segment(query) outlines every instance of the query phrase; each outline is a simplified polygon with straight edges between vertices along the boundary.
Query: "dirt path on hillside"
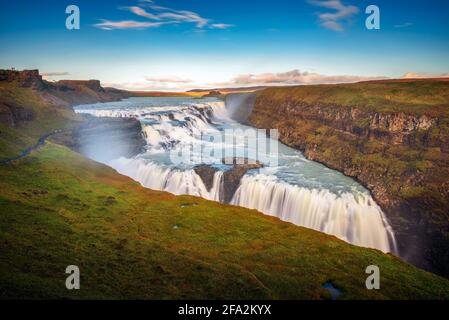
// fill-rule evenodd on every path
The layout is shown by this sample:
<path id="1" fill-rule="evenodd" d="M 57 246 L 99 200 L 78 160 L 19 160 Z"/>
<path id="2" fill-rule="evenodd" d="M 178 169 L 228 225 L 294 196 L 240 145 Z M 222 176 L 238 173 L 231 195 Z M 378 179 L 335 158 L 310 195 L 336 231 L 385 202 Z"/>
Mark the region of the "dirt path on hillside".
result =
<path id="1" fill-rule="evenodd" d="M 21 159 L 27 156 L 33 151 L 44 145 L 47 139 L 54 135 L 58 134 L 62 132 L 62 130 L 56 130 L 54 131 L 46 134 L 40 137 L 37 143 L 29 147 L 24 150 L 18 155 L 17 156 L 2 160 L 0 160 L 0 164 L 5 165 Z"/>

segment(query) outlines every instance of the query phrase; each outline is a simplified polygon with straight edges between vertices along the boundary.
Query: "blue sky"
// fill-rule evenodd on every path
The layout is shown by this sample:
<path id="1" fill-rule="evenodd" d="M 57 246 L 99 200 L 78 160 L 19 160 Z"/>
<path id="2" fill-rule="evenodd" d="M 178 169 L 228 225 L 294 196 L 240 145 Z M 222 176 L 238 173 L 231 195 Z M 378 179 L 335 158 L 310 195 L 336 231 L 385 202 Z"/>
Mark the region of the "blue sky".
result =
<path id="1" fill-rule="evenodd" d="M 37 68 L 53 80 L 65 78 L 76 79 L 96 78 L 106 84 L 129 89 L 183 90 L 198 87 L 347 82 L 380 77 L 427 76 L 443 75 L 449 73 L 449 1 L 391 0 L 215 0 L 110 0 L 52 0 L 42 1 L 16 0 L 12 1 L 0 0 L 0 68 Z M 365 26 L 365 8 L 371 4 L 378 5 L 381 13 L 381 30 L 367 30 Z M 71 4 L 78 5 L 81 13 L 81 30 L 67 30 L 65 26 L 66 17 L 65 8 Z"/>

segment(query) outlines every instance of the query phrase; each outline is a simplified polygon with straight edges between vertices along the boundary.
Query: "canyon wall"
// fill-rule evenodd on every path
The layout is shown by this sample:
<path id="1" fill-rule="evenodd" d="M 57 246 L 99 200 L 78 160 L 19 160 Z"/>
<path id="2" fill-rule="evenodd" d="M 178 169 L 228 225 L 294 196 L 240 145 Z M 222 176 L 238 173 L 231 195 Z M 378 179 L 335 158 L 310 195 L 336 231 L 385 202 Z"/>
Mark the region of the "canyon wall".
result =
<path id="1" fill-rule="evenodd" d="M 112 88 L 103 88 L 99 80 L 63 80 L 56 82 L 50 82 L 43 79 L 38 70 L 0 70 L 0 84 L 2 88 L 2 92 L 5 96 L 0 101 L 0 122 L 10 126 L 14 126 L 23 121 L 30 121 L 34 119 L 34 114 L 32 106 L 24 105 L 22 100 L 15 104 L 15 100 L 20 100 L 21 90 L 30 89 L 37 93 L 47 104 L 64 108 L 69 108 L 75 105 L 102 102 L 117 101 L 131 96 L 129 92 Z"/>
<path id="2" fill-rule="evenodd" d="M 3 140 L 3 135 L 7 138 L 8 127 L 32 136 L 33 141 L 56 130 L 61 131 L 57 135 L 53 135 L 51 140 L 58 143 L 63 144 L 83 154 L 100 161 L 105 161 L 122 156 L 131 157 L 141 152 L 145 144 L 140 123 L 137 119 L 105 118 L 97 118 L 75 115 L 72 106 L 82 104 L 115 101 L 131 96 L 129 92 L 110 88 L 103 88 L 99 80 L 63 80 L 56 82 L 44 81 L 38 70 L 26 70 L 22 71 L 10 70 L 0 70 L 0 125 L 6 125 L 5 129 L 0 131 L 0 145 Z M 21 149 L 12 145 L 10 157 L 14 157 Z"/>
<path id="3" fill-rule="evenodd" d="M 395 231 L 399 246 L 399 255 L 410 262 L 449 277 L 449 159 L 449 82 L 436 80 L 402 82 L 388 81 L 347 85 L 309 86 L 289 88 L 273 88 L 254 93 L 254 104 L 242 103 L 240 108 L 252 110 L 245 123 L 260 128 L 274 128 L 279 130 L 280 141 L 303 152 L 307 158 L 320 162 L 357 180 L 369 189 L 386 214 Z"/>
<path id="4" fill-rule="evenodd" d="M 142 133 L 142 128 L 139 120 L 135 118 L 111 118 L 107 117 L 99 118 L 88 115 L 83 115 L 84 120 L 80 126 L 73 131 L 70 148 L 90 158 L 98 161 L 105 162 L 122 157 L 130 158 L 143 152 L 146 143 Z"/>

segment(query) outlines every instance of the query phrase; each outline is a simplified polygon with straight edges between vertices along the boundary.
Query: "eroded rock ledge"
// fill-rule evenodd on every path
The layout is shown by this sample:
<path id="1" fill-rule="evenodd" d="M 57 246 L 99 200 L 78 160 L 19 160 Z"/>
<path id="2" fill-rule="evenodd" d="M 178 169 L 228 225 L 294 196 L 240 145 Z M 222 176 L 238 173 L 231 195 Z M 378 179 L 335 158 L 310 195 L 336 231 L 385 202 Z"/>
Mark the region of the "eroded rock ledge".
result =
<path id="1" fill-rule="evenodd" d="M 260 162 L 246 159 L 242 158 L 224 158 L 221 163 L 225 164 L 230 165 L 230 168 L 224 172 L 223 177 L 223 193 L 220 197 L 224 203 L 229 203 L 232 199 L 232 198 L 240 184 L 242 177 L 250 170 L 262 168 L 264 166 Z M 194 168 L 195 172 L 200 176 L 209 191 L 212 187 L 213 183 L 214 175 L 219 169 L 210 165 L 200 165 Z"/>

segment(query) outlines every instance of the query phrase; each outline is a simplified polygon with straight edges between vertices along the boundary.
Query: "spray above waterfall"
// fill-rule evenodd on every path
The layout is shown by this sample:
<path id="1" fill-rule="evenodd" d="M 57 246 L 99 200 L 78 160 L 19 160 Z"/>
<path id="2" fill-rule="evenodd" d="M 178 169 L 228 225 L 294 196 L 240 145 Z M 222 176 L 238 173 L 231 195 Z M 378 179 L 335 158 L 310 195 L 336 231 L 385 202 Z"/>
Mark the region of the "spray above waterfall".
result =
<path id="1" fill-rule="evenodd" d="M 76 111 L 103 117 L 136 117 L 141 121 L 147 145 L 145 152 L 132 159 L 119 158 L 107 163 L 119 172 L 132 178 L 148 188 L 170 192 L 177 195 L 184 194 L 202 197 L 210 200 L 224 202 L 224 189 L 228 190 L 224 176 L 235 167 L 233 163 L 226 163 L 225 159 L 242 159 L 247 162 L 257 161 L 264 164 L 263 168 L 245 171 L 234 194 L 228 199 L 231 204 L 251 208 L 286 221 L 333 235 L 347 242 L 366 247 L 376 248 L 385 252 L 395 251 L 394 234 L 382 211 L 365 189 L 355 181 L 318 163 L 308 160 L 298 151 L 278 143 L 276 136 L 267 135 L 265 130 L 258 130 L 238 123 L 231 119 L 236 110 L 229 112 L 222 101 L 210 98 L 198 100 L 189 98 L 132 98 L 117 102 L 79 106 Z M 208 165 L 214 168 L 211 184 L 208 188 L 203 180 L 195 171 L 197 165 Z"/>

